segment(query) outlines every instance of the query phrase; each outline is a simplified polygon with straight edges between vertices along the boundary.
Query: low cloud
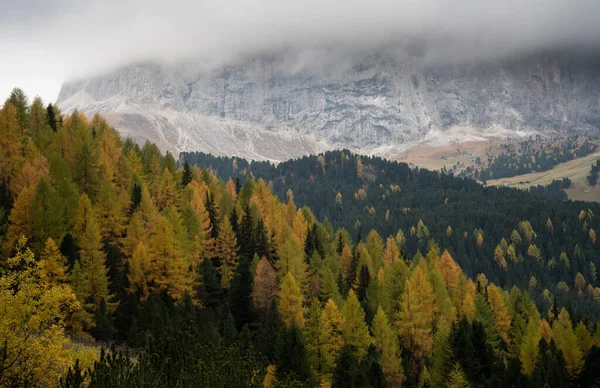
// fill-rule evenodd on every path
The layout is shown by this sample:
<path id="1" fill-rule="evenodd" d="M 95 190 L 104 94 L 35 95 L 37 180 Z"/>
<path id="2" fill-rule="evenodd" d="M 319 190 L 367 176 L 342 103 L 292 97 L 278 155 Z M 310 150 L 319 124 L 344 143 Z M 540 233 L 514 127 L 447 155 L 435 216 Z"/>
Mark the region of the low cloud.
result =
<path id="1" fill-rule="evenodd" d="M 12 86 L 22 85 L 28 93 L 39 93 L 48 100 L 54 99 L 63 80 L 88 76 L 134 62 L 152 60 L 170 64 L 193 60 L 212 66 L 239 61 L 250 56 L 283 56 L 288 69 L 300 71 L 308 67 L 328 67 L 351 63 L 362 56 L 384 52 L 392 56 L 430 61 L 470 62 L 476 60 L 494 60 L 532 54 L 540 51 L 574 49 L 583 52 L 596 52 L 600 47 L 599 0 L 405 0 L 401 1 L 313 0 L 210 0 L 206 1 L 176 0 L 90 0 L 24 0 L 4 7 L 0 17 L 0 48 L 4 54 L 0 66 L 0 94 L 7 94 Z"/>

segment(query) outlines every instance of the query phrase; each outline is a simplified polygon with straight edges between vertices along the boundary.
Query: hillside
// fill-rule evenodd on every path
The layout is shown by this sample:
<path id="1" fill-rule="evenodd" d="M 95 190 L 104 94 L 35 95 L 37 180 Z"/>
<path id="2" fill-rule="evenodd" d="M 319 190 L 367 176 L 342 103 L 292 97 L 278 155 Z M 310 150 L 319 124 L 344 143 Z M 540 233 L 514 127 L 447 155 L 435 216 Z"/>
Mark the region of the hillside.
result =
<path id="1" fill-rule="evenodd" d="M 275 388 L 445 386 L 592 386 L 600 381 L 597 365 L 600 352 L 600 287 L 596 269 L 600 255 L 595 231 L 600 229 L 600 204 L 557 200 L 514 189 L 484 187 L 474 181 L 422 169 L 412 169 L 406 164 L 339 150 L 274 164 L 195 153 L 182 155 L 182 165 L 148 141 L 142 146 L 122 137 L 99 114 L 90 118 L 76 111 L 68 116 L 37 98 L 31 104 L 17 88 L 0 110 L 0 326 L 0 386 L 56 387 L 270 387 Z"/>
<path id="2" fill-rule="evenodd" d="M 571 187 L 565 190 L 569 198 L 574 200 L 591 201 L 600 202 L 600 189 L 596 186 L 590 186 L 587 177 L 589 174 L 591 165 L 600 157 L 600 151 L 589 155 L 560 164 L 547 171 L 530 173 L 501 179 L 487 181 L 487 186 L 497 186 L 499 185 L 511 187 L 522 188 L 521 189 L 539 185 L 545 186 L 550 184 L 555 180 L 559 180 L 564 178 L 568 178 L 572 181 Z"/>
<path id="3" fill-rule="evenodd" d="M 63 84 L 58 100 L 59 107 L 68 114 L 76 108 L 87 114 L 102 113 L 118 130 L 142 143 L 146 139 L 153 141 L 164 151 L 199 151 L 220 155 L 281 161 L 326 150 L 347 148 L 354 152 L 394 157 L 408 147 L 427 140 L 438 145 L 492 138 L 518 137 L 537 133 L 550 134 L 597 133 L 600 114 L 597 102 L 600 95 L 598 66 L 594 60 L 564 55 L 539 55 L 511 62 L 444 65 L 425 64 L 415 57 L 401 61 L 382 54 L 362 59 L 352 66 L 342 66 L 319 70 L 311 68 L 292 70 L 279 57 L 257 58 L 217 68 L 205 68 L 193 63 L 166 66 L 148 63 L 126 67 L 104 74 Z"/>

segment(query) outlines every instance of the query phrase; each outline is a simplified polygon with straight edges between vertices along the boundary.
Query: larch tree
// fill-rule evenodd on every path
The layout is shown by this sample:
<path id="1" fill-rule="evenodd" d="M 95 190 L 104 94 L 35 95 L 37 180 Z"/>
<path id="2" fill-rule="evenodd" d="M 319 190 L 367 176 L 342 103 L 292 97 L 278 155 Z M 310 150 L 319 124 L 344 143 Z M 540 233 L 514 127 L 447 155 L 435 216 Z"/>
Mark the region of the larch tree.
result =
<path id="1" fill-rule="evenodd" d="M 401 310 L 401 304 L 402 296 L 405 290 L 406 282 L 410 275 L 410 271 L 406 264 L 403 260 L 396 260 L 393 264 L 384 274 L 385 274 L 383 281 L 383 294 L 387 297 L 384 299 L 389 300 L 389 306 L 384 305 L 384 311 L 391 316 L 395 317 L 397 313 Z"/>
<path id="2" fill-rule="evenodd" d="M 103 251 L 100 230 L 95 214 L 87 196 L 82 194 L 76 218 L 75 225 L 74 236 L 80 248 L 80 257 L 81 269 L 88 283 L 86 298 L 97 308 L 104 302 L 108 303 L 110 298 L 108 287 L 109 283 L 108 276 L 108 270 L 105 264 L 106 255 Z"/>
<path id="3" fill-rule="evenodd" d="M 445 281 L 448 290 L 451 296 L 457 296 L 459 287 L 461 271 L 459 266 L 454 260 L 448 251 L 449 250 L 444 250 L 441 256 L 439 264 L 439 269 Z"/>
<path id="4" fill-rule="evenodd" d="M 398 337 L 390 324 L 386 315 L 382 308 L 379 307 L 373 321 L 372 328 L 374 343 L 377 348 L 381 353 L 381 362 L 383 371 L 390 387 L 394 388 L 401 387 L 405 378 L 400 353 Z"/>
<path id="5" fill-rule="evenodd" d="M 321 322 L 322 322 L 320 334 L 323 344 L 322 352 L 323 368 L 323 372 L 328 378 L 335 368 L 335 364 L 340 351 L 344 343 L 343 340 L 343 319 L 335 302 L 330 297 L 326 303 L 321 314 Z"/>
<path id="6" fill-rule="evenodd" d="M 124 227 L 125 219 L 122 205 L 114 184 L 107 180 L 104 180 L 101 184 L 95 209 L 98 219 L 102 240 L 105 243 L 115 244 L 122 234 Z"/>
<path id="7" fill-rule="evenodd" d="M 84 193 L 93 198 L 95 197 L 99 188 L 101 173 L 95 146 L 86 141 L 85 141 L 82 146 L 80 151 L 76 153 L 73 174 L 73 178 L 76 183 Z"/>
<path id="8" fill-rule="evenodd" d="M 156 232 L 151 240 L 150 247 L 150 251 L 154 260 L 153 276 L 159 288 L 159 292 L 166 291 L 168 295 L 177 300 L 181 299 L 185 293 L 191 291 L 191 280 L 187 270 L 187 266 L 178 246 L 173 226 L 165 217 L 159 216 Z"/>
<path id="9" fill-rule="evenodd" d="M 301 286 L 305 283 L 307 267 L 304 256 L 304 251 L 300 242 L 296 235 L 288 231 L 288 237 L 282 246 L 279 248 L 278 253 L 279 259 L 275 264 L 279 277 L 283 278 L 288 272 L 292 274 L 296 282 Z"/>
<path id="10" fill-rule="evenodd" d="M 470 388 L 470 385 L 466 376 L 459 364 L 456 364 L 454 368 L 448 376 L 447 387 L 450 388 Z"/>
<path id="11" fill-rule="evenodd" d="M 292 274 L 288 272 L 282 281 L 281 288 L 279 295 L 279 301 L 278 306 L 281 317 L 285 324 L 289 327 L 294 324 L 301 328 L 304 326 L 304 319 L 303 296 Z"/>
<path id="12" fill-rule="evenodd" d="M 421 358 L 424 354 L 428 352 L 432 344 L 431 327 L 433 315 L 433 291 L 421 267 L 418 266 L 406 284 L 401 303 L 401 309 L 397 316 L 396 325 L 403 340 L 404 346 L 412 352 L 417 358 Z"/>
<path id="13" fill-rule="evenodd" d="M 219 270 L 221 274 L 222 283 L 224 288 L 229 288 L 229 287 L 237 268 L 239 259 L 237 244 L 237 240 L 229 219 L 225 217 L 220 226 L 220 231 L 216 241 L 216 255 L 220 260 L 220 266 Z"/>
<path id="14" fill-rule="evenodd" d="M 434 332 L 441 330 L 443 331 L 449 329 L 452 323 L 456 318 L 456 310 L 448 294 L 444 279 L 440 272 L 437 260 L 429 260 L 428 267 L 427 278 L 431 286 L 433 293 L 433 311 L 432 328 Z"/>
<path id="15" fill-rule="evenodd" d="M 46 283 L 45 278 L 39 276 L 39 269 L 32 251 L 27 248 L 25 239 L 20 239 L 17 245 L 17 254 L 7 260 L 7 270 L 0 277 L 0 306 L 3 306 L 2 319 L 0 319 L 0 339 L 2 343 L 2 356 L 0 360 L 0 386 L 56 386 L 68 367 L 74 366 L 76 358 L 93 361 L 96 357 L 90 354 L 95 350 L 85 351 L 74 350 L 73 345 L 65 334 L 66 322 L 69 316 L 81 308 L 72 290 L 67 285 Z M 84 362 L 79 365 L 83 367 L 92 366 Z"/>
<path id="16" fill-rule="evenodd" d="M 507 262 L 506 262 L 504 250 L 500 245 L 497 245 L 494 251 L 494 259 L 497 264 L 502 268 L 507 271 L 508 266 Z"/>
<path id="17" fill-rule="evenodd" d="M 577 376 L 580 372 L 584 363 L 583 356 L 577 340 L 577 337 L 574 332 L 569 314 L 565 308 L 562 308 L 557 319 L 553 322 L 552 329 L 552 338 L 556 344 L 557 348 L 561 350 L 563 354 L 568 372 L 573 377 Z"/>
<path id="18" fill-rule="evenodd" d="M 38 263 L 40 278 L 43 282 L 53 286 L 66 283 L 68 279 L 67 270 L 66 259 L 60 252 L 53 239 L 48 237 Z"/>
<path id="19" fill-rule="evenodd" d="M 12 250 L 15 243 L 19 239 L 24 236 L 32 236 L 34 232 L 35 227 L 34 206 L 34 202 L 36 198 L 35 188 L 24 188 L 17 197 L 9 216 L 9 224 L 5 241 L 5 252 L 9 252 Z"/>
<path id="20" fill-rule="evenodd" d="M 11 103 L 7 101 L 0 111 L 0 180 L 8 184 L 14 175 L 19 164 L 22 158 L 20 151 L 22 140 L 20 128 L 17 118 L 17 112 L 15 106 Z"/>
<path id="21" fill-rule="evenodd" d="M 312 369 L 316 376 L 321 377 L 324 372 L 324 361 L 323 357 L 326 343 L 325 342 L 325 338 L 320 335 L 323 331 L 322 326 L 322 311 L 319 300 L 315 298 L 311 303 L 304 329 L 308 354 L 308 358 Z"/>
<path id="22" fill-rule="evenodd" d="M 50 237 L 59 241 L 62 239 L 64 232 L 64 224 L 62 218 L 63 215 L 61 209 L 60 200 L 56 192 L 47 179 L 43 177 L 39 182 L 36 188 L 36 197 L 33 206 L 33 211 L 35 215 L 34 222 L 34 229 L 32 237 L 32 246 L 35 252 L 41 252 L 46 241 Z"/>
<path id="23" fill-rule="evenodd" d="M 262 257 L 258 262 L 253 282 L 252 293 L 252 300 L 255 309 L 261 312 L 266 313 L 277 296 L 277 283 L 274 269 L 266 258 Z"/>
<path id="24" fill-rule="evenodd" d="M 510 340 L 509 333 L 511 326 L 511 316 L 504 298 L 502 290 L 498 287 L 492 284 L 487 289 L 488 297 L 488 301 L 492 310 L 498 330 L 500 336 L 505 343 L 509 344 Z"/>
<path id="25" fill-rule="evenodd" d="M 130 292 L 137 294 L 141 301 L 143 302 L 147 299 L 151 292 L 151 285 L 153 281 L 153 272 L 154 266 L 153 259 L 148 249 L 141 240 L 133 252 L 129 261 L 128 271 L 129 289 Z"/>
<path id="26" fill-rule="evenodd" d="M 168 207 L 179 208 L 180 204 L 180 199 L 179 194 L 177 190 L 175 178 L 169 169 L 165 168 L 160 178 L 160 184 L 158 189 L 157 198 L 157 205 L 159 210 Z"/>
<path id="27" fill-rule="evenodd" d="M 355 293 L 350 289 L 346 302 L 342 308 L 341 313 L 343 319 L 342 328 L 342 334 L 345 345 L 351 347 L 356 357 L 360 359 L 366 354 L 369 346 L 372 342 L 368 328 L 365 322 L 365 313 Z"/>
<path id="28" fill-rule="evenodd" d="M 384 254 L 386 267 L 390 267 L 398 260 L 400 260 L 400 252 L 398 246 L 394 237 L 390 235 L 386 241 L 386 246 Z"/>
<path id="29" fill-rule="evenodd" d="M 536 323 L 534 319 L 531 319 L 527 326 L 526 332 L 521 342 L 519 356 L 523 373 L 527 375 L 531 376 L 539 359 L 539 342 L 542 336 L 541 335 L 540 326 Z"/>
<path id="30" fill-rule="evenodd" d="M 593 340 L 585 324 L 580 321 L 575 330 L 575 333 L 579 347 L 582 353 L 583 357 L 586 357 L 593 345 Z"/>

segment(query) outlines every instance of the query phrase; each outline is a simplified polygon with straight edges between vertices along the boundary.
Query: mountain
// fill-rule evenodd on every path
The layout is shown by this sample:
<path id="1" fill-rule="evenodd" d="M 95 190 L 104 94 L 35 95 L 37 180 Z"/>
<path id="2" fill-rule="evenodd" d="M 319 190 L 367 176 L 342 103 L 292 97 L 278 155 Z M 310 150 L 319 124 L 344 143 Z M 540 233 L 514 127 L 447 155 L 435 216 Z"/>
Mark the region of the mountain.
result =
<path id="1" fill-rule="evenodd" d="M 426 65 L 417 60 L 402 61 L 383 55 L 368 57 L 356 64 L 316 70 L 312 69 L 291 70 L 281 58 L 264 58 L 249 60 L 242 64 L 212 68 L 188 65 L 162 65 L 147 63 L 129 66 L 101 75 L 67 83 L 62 88 L 57 102 L 63 111 L 78 109 L 89 114 L 100 111 L 119 130 L 139 141 L 148 139 L 171 151 L 203 151 L 218 155 L 233 155 L 260 160 L 281 160 L 331 149 L 347 148 L 358 152 L 392 157 L 403 149 L 423 141 L 441 144 L 486 138 L 553 132 L 580 132 L 597 133 L 600 125 L 600 67 L 597 62 L 558 55 L 547 55 L 497 63 Z"/>

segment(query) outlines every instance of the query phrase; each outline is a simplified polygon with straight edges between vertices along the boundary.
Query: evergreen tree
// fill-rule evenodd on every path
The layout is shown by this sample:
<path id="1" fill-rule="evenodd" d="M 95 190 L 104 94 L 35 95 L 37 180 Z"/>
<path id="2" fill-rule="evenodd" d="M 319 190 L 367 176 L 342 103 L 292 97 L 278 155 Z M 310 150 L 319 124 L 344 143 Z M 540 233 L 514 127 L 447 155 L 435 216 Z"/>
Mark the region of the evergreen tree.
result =
<path id="1" fill-rule="evenodd" d="M 285 327 L 281 330 L 278 341 L 278 346 L 276 360 L 276 372 L 277 380 L 284 382 L 286 378 L 295 379 L 306 382 L 311 386 L 313 381 L 313 377 L 308 359 L 307 351 L 304 338 L 300 329 L 294 322 L 290 327 Z"/>

